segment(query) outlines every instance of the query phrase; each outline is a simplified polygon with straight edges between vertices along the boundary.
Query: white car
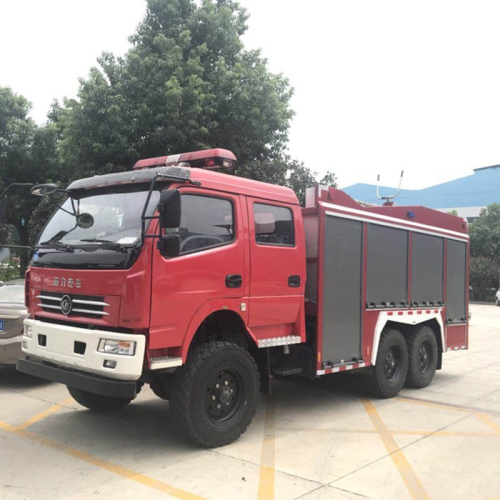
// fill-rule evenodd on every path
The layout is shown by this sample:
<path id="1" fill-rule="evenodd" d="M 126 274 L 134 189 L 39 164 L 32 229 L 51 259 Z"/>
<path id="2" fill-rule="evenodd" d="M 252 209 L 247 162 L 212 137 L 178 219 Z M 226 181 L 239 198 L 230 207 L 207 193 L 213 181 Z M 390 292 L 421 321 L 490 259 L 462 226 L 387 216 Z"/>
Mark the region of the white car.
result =
<path id="1" fill-rule="evenodd" d="M 4 364 L 15 365 L 18 357 L 22 354 L 21 346 L 23 333 L 23 321 L 28 315 L 27 310 L 24 304 L 24 294 L 25 288 L 23 279 L 15 279 L 1 284 L 0 289 L 0 365 Z"/>

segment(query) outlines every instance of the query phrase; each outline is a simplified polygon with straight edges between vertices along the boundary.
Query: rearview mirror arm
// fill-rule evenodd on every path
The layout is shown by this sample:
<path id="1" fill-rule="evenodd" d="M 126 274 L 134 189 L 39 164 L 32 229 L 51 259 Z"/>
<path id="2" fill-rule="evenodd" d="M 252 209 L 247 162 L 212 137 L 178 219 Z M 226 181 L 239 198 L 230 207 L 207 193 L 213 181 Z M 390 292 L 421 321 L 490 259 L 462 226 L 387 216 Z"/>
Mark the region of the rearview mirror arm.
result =
<path id="1" fill-rule="evenodd" d="M 144 242 L 145 235 L 146 229 L 146 220 L 159 219 L 159 216 L 146 216 L 148 205 L 149 207 L 150 200 L 155 187 L 156 181 L 159 175 L 155 175 L 151 180 L 148 193 L 143 209 L 141 216 L 141 243 L 140 241 L 141 247 Z M 159 235 L 154 235 L 155 238 Z"/>

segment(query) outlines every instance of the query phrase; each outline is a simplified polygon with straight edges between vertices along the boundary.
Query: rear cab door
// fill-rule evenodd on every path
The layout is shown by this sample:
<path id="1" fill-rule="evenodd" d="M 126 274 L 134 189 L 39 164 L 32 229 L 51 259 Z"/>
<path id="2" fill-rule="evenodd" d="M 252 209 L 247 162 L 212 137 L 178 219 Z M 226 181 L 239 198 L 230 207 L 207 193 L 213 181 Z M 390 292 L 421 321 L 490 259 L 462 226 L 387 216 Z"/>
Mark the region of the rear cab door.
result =
<path id="1" fill-rule="evenodd" d="M 302 218 L 300 206 L 255 198 L 247 197 L 250 255 L 250 289 L 249 328 L 258 340 L 289 336 L 300 336 L 305 339 L 304 313 L 305 267 L 305 247 Z"/>

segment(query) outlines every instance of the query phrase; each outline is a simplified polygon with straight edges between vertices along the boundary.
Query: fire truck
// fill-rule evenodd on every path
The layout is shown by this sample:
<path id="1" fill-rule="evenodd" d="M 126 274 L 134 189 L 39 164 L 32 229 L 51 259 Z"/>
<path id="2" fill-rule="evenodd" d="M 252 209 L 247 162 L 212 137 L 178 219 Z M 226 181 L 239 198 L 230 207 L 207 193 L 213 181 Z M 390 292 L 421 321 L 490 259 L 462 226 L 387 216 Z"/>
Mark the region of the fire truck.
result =
<path id="1" fill-rule="evenodd" d="M 67 197 L 43 229 L 26 275 L 26 302 L 30 315 L 24 324 L 23 357 L 18 360 L 17 370 L 66 385 L 76 402 L 93 411 L 115 411 L 129 404 L 146 383 L 159 398 L 168 400 L 182 430 L 199 445 L 213 448 L 235 441 L 247 428 L 255 413 L 260 392 L 270 393 L 272 376 L 319 377 L 344 371 L 360 371 L 375 396 L 386 398 L 396 396 L 403 387 L 426 388 L 442 365 L 443 352 L 468 348 L 468 240 L 466 223 L 460 218 L 419 206 L 362 206 L 340 190 L 319 186 L 309 189 L 304 209 L 291 189 L 226 174 L 237 160 L 229 150 L 215 149 L 141 160 L 129 171 L 76 180 L 65 191 Z M 33 187 L 33 194 L 46 195 L 58 187 L 47 184 Z"/>

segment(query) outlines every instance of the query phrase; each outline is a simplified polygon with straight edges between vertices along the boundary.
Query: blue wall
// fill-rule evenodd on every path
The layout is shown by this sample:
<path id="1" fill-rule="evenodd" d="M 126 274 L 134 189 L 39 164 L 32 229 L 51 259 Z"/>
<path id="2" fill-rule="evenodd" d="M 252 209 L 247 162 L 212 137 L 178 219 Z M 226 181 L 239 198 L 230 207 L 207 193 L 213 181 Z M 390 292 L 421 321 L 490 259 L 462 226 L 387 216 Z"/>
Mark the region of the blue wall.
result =
<path id="1" fill-rule="evenodd" d="M 500 203 L 500 165 L 476 169 L 472 175 L 419 190 L 406 190 L 402 189 L 395 202 L 399 205 L 420 205 L 438 209 L 466 207 L 483 207 L 493 203 Z M 376 185 L 360 183 L 341 189 L 355 199 L 380 204 L 381 200 L 376 198 Z M 380 196 L 395 194 L 397 189 L 380 186 Z"/>

